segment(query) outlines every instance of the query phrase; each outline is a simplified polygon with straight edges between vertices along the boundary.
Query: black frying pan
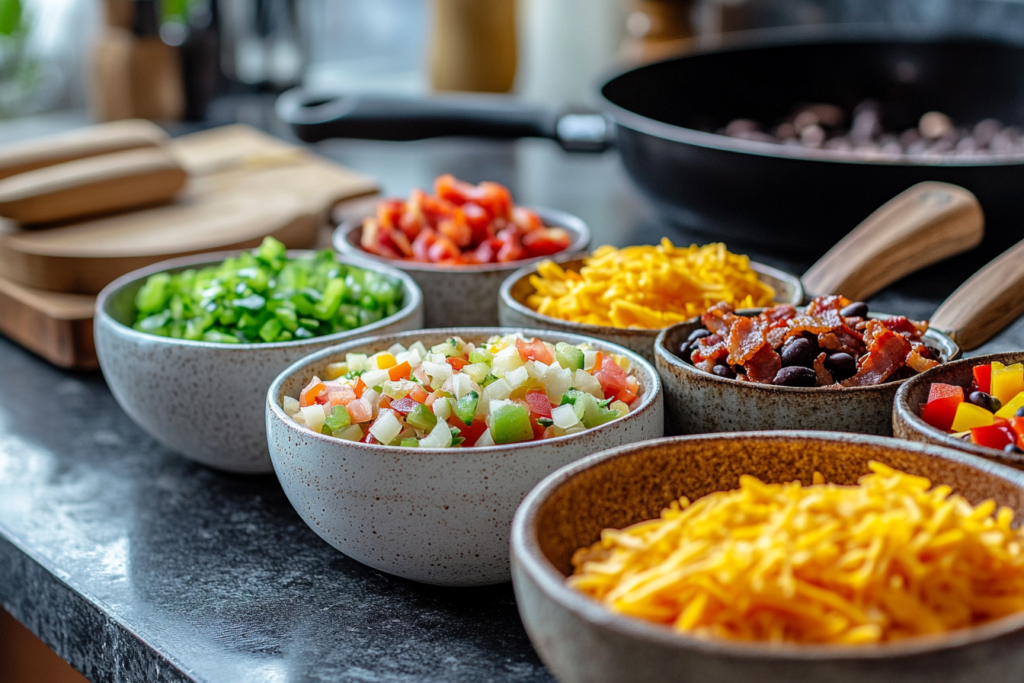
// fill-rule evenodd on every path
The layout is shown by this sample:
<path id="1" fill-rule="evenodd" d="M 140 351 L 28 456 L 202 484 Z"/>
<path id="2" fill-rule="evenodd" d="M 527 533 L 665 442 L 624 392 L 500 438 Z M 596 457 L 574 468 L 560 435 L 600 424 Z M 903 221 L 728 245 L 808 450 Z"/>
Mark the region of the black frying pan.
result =
<path id="1" fill-rule="evenodd" d="M 614 75 L 600 87 L 596 101 L 602 115 L 569 115 L 507 97 L 456 96 L 416 100 L 322 96 L 299 90 L 283 94 L 277 112 L 305 142 L 337 137 L 406 140 L 449 135 L 553 138 L 569 150 L 599 150 L 614 142 L 631 177 L 667 220 L 724 238 L 735 238 L 812 253 L 823 253 L 876 207 L 921 180 L 940 180 L 965 187 L 975 193 L 984 208 L 991 249 L 1016 242 L 1024 232 L 1024 159 L 956 158 L 935 162 L 838 160 L 826 152 L 736 139 L 704 132 L 741 116 L 771 123 L 804 102 L 832 102 L 849 110 L 869 96 L 881 102 L 885 128 L 898 131 L 913 126 L 924 111 L 941 110 L 963 125 L 993 116 L 1006 124 L 1024 125 L 1024 47 L 977 39 L 869 38 L 836 32 L 794 39 L 791 32 L 786 37 L 743 39 L 738 44 L 647 65 Z"/>

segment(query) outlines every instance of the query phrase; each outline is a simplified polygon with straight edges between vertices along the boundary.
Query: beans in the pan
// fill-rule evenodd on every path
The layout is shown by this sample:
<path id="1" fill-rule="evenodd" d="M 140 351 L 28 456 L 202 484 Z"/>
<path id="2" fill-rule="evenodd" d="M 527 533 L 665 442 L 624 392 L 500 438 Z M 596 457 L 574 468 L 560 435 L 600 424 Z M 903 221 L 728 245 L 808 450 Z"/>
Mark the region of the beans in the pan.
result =
<path id="1" fill-rule="evenodd" d="M 782 367 L 776 375 L 772 383 L 779 386 L 800 387 L 812 387 L 816 386 L 817 378 L 815 371 L 809 368 L 797 366 Z"/>
<path id="2" fill-rule="evenodd" d="M 813 363 L 816 356 L 815 350 L 810 341 L 802 337 L 797 337 L 790 340 L 782 349 L 780 355 L 783 367 L 788 367 L 799 366 L 808 368 L 813 366 Z"/>
<path id="3" fill-rule="evenodd" d="M 1024 452 L 1016 445 L 1011 443 L 1006 445 L 1003 450 L 1007 453 L 1012 454 L 1024 454 Z"/>
<path id="4" fill-rule="evenodd" d="M 1024 406 L 1021 406 L 1023 407 L 1017 409 L 1017 410 L 1014 414 L 1015 417 L 1024 417 Z"/>
<path id="5" fill-rule="evenodd" d="M 700 327 L 691 332 L 687 339 L 687 342 L 694 342 L 700 339 L 711 335 L 711 333 L 708 329 Z"/>
<path id="6" fill-rule="evenodd" d="M 720 377 L 731 379 L 735 379 L 737 375 L 728 365 L 724 365 L 718 364 L 712 369 L 712 373 Z"/>
<path id="7" fill-rule="evenodd" d="M 827 150 L 863 158 L 882 159 L 908 156 L 963 156 L 1024 155 L 1024 138 L 1018 128 L 1004 125 L 995 119 L 985 119 L 971 126 L 957 125 L 947 114 L 937 111 L 925 112 L 918 121 L 917 126 L 899 133 L 883 128 L 886 113 L 875 100 L 864 100 L 848 115 L 839 107 L 829 104 L 814 104 L 797 107 L 786 117 L 773 126 L 751 119 L 735 119 L 716 132 L 726 136 L 785 145 Z"/>
<path id="8" fill-rule="evenodd" d="M 985 392 L 979 391 L 973 391 L 968 397 L 968 402 L 985 409 L 993 413 L 997 412 L 1002 406 L 1001 400 Z"/>
<path id="9" fill-rule="evenodd" d="M 840 310 L 840 315 L 844 317 L 855 317 L 866 318 L 868 314 L 869 309 L 866 303 L 858 301 L 850 304 L 851 305 L 845 307 Z"/>
<path id="10" fill-rule="evenodd" d="M 827 357 L 824 362 L 825 367 L 832 376 L 835 381 L 840 382 L 853 376 L 857 370 L 857 362 L 849 353 L 837 352 Z"/>

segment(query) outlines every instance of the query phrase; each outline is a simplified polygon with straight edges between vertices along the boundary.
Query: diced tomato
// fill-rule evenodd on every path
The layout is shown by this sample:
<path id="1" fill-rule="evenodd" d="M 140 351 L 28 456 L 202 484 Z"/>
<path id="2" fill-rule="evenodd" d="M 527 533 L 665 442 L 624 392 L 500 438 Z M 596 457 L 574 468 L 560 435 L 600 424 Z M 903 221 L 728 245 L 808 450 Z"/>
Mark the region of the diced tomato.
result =
<path id="1" fill-rule="evenodd" d="M 991 364 L 977 365 L 972 370 L 974 379 L 979 391 L 986 393 L 991 393 L 991 380 L 992 368 Z"/>
<path id="2" fill-rule="evenodd" d="M 422 386 L 416 385 L 412 390 L 408 396 L 412 400 L 419 403 L 423 403 L 426 399 L 428 394 L 426 390 Z"/>
<path id="3" fill-rule="evenodd" d="M 520 236 L 517 231 L 511 228 L 507 228 L 497 233 L 497 238 L 502 244 L 498 250 L 496 258 L 498 262 L 509 262 L 523 259 L 526 255 L 526 252 L 522 245 Z"/>
<path id="4" fill-rule="evenodd" d="M 391 381 L 396 381 L 406 379 L 410 376 L 412 369 L 410 365 L 407 361 L 403 361 L 403 362 L 388 369 L 389 377 Z"/>
<path id="5" fill-rule="evenodd" d="M 516 347 L 519 353 L 521 359 L 524 363 L 529 360 L 535 360 L 549 365 L 553 362 L 554 358 L 551 352 L 541 339 L 537 339 L 527 342 L 517 336 L 516 343 Z"/>
<path id="6" fill-rule="evenodd" d="M 387 229 L 399 227 L 400 220 L 405 210 L 405 203 L 402 199 L 393 198 L 382 200 L 377 206 L 377 220 L 381 227 Z"/>
<path id="7" fill-rule="evenodd" d="M 328 391 L 329 399 L 332 405 L 346 405 L 357 398 L 353 389 L 346 385 L 331 386 Z"/>
<path id="8" fill-rule="evenodd" d="M 472 202 L 467 202 L 461 206 L 461 210 L 472 232 L 473 242 L 479 244 L 489 240 L 492 236 L 491 229 L 491 218 L 488 212 L 483 208 L 477 204 Z"/>
<path id="9" fill-rule="evenodd" d="M 498 250 L 500 249 L 501 243 L 495 239 L 489 239 L 482 242 L 473 253 L 476 259 L 480 263 L 490 263 L 495 262 Z"/>
<path id="10" fill-rule="evenodd" d="M 567 249 L 571 243 L 571 238 L 568 232 L 561 228 L 541 228 L 522 236 L 522 245 L 531 257 L 552 255 Z"/>
<path id="11" fill-rule="evenodd" d="M 963 402 L 962 397 L 953 396 L 949 396 L 945 398 L 940 398 L 925 404 L 921 411 L 921 418 L 928 424 L 943 431 L 949 431 L 953 423 L 958 406 Z"/>
<path id="12" fill-rule="evenodd" d="M 993 424 L 993 425 L 982 427 L 976 427 L 971 429 L 971 441 L 975 444 L 1000 450 L 1004 449 L 1007 445 L 1012 444 L 1016 441 L 1017 436 L 1009 426 Z"/>
<path id="13" fill-rule="evenodd" d="M 594 375 L 599 381 L 606 397 L 613 396 L 626 388 L 626 383 L 627 375 L 618 365 L 612 357 L 604 357 L 599 371 Z"/>
<path id="14" fill-rule="evenodd" d="M 427 251 L 428 260 L 435 263 L 456 259 L 462 254 L 459 248 L 451 239 L 443 235 L 438 235 L 433 243 Z"/>
<path id="15" fill-rule="evenodd" d="M 435 194 L 440 198 L 455 204 L 460 205 L 478 197 L 482 194 L 477 187 L 469 183 L 457 179 L 451 174 L 445 174 L 435 179 L 434 188 Z"/>
<path id="16" fill-rule="evenodd" d="M 300 391 L 299 401 L 300 407 L 306 407 L 312 405 L 315 399 L 326 387 L 318 377 L 313 376 L 309 383 Z"/>
<path id="17" fill-rule="evenodd" d="M 441 221 L 438 226 L 438 231 L 443 235 L 451 240 L 460 247 L 467 247 L 472 243 L 473 237 L 473 229 L 468 223 L 462 210 L 457 207 L 451 216 Z"/>
<path id="18" fill-rule="evenodd" d="M 484 419 L 480 417 L 476 417 L 470 425 L 466 427 L 460 420 L 457 423 L 460 429 L 460 434 L 465 440 L 462 445 L 469 447 L 473 446 L 488 427 Z"/>
<path id="19" fill-rule="evenodd" d="M 531 425 L 533 432 L 533 440 L 539 440 L 543 438 L 545 430 L 545 427 L 539 424 L 535 419 L 531 419 Z"/>
<path id="20" fill-rule="evenodd" d="M 512 202 L 511 195 L 508 189 L 497 183 L 484 181 L 477 186 L 480 194 L 476 201 L 495 218 L 503 218 L 507 220 L 511 219 L 512 215 Z"/>
<path id="21" fill-rule="evenodd" d="M 418 367 L 413 371 L 412 376 L 416 378 L 424 387 L 429 387 L 430 383 L 430 378 L 426 374 L 422 367 Z"/>
<path id="22" fill-rule="evenodd" d="M 515 207 L 512 211 L 512 221 L 521 228 L 524 232 L 528 233 L 544 227 L 541 218 L 532 210 L 522 207 Z"/>
<path id="23" fill-rule="evenodd" d="M 356 424 L 368 421 L 372 418 L 372 409 L 368 402 L 360 398 L 349 403 L 346 407 L 352 423 Z"/>
<path id="24" fill-rule="evenodd" d="M 931 402 L 938 399 L 953 397 L 959 397 L 961 402 L 964 398 L 964 392 L 962 387 L 940 383 L 934 383 L 930 385 L 927 402 Z"/>
<path id="25" fill-rule="evenodd" d="M 530 391 L 525 395 L 525 400 L 529 407 L 531 413 L 539 417 L 550 418 L 552 408 L 551 403 L 545 392 L 537 391 Z"/>
<path id="26" fill-rule="evenodd" d="M 377 237 L 379 245 L 387 249 L 389 249 L 399 254 L 403 257 L 412 257 L 413 253 L 409 237 L 399 229 L 395 228 L 389 229 L 381 229 Z"/>
<path id="27" fill-rule="evenodd" d="M 634 376 L 628 376 L 626 382 L 626 389 L 634 394 L 638 394 L 639 386 L 638 379 Z"/>
<path id="28" fill-rule="evenodd" d="M 367 387 L 360 376 L 353 390 L 355 394 L 356 398 L 361 398 L 363 394 Z"/>
<path id="29" fill-rule="evenodd" d="M 637 395 L 628 389 L 624 389 L 616 393 L 614 397 L 616 401 L 621 401 L 627 405 L 631 405 L 636 399 Z"/>
<path id="30" fill-rule="evenodd" d="M 413 410 L 419 403 L 409 397 L 406 397 L 393 401 L 390 406 L 392 410 L 404 416 Z"/>
<path id="31" fill-rule="evenodd" d="M 458 371 L 470 363 L 467 359 L 455 357 L 450 357 L 445 360 L 453 369 L 454 371 Z"/>
<path id="32" fill-rule="evenodd" d="M 413 256 L 413 260 L 420 262 L 430 262 L 429 250 L 433 245 L 437 238 L 437 234 L 432 228 L 424 228 L 413 241 L 412 246 Z"/>

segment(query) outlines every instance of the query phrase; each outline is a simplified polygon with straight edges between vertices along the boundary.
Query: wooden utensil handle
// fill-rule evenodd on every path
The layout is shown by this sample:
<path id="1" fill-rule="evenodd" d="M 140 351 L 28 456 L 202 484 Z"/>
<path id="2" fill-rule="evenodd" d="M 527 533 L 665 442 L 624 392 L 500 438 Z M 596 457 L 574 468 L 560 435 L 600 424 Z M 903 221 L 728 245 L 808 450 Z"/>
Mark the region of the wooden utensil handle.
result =
<path id="1" fill-rule="evenodd" d="M 924 182 L 915 185 L 880 207 L 825 255 L 801 278 L 808 296 L 840 294 L 854 301 L 863 300 L 910 273 L 976 246 L 981 242 L 984 232 L 984 216 L 979 203 L 972 193 L 958 186 L 939 182 Z"/>
<path id="2" fill-rule="evenodd" d="M 74 131 L 23 142 L 0 146 L 0 180 L 17 174 L 69 161 L 125 150 L 159 146 L 168 139 L 167 134 L 157 125 L 145 120 L 125 120 L 90 127 Z"/>
<path id="3" fill-rule="evenodd" d="M 930 321 L 933 327 L 950 335 L 965 352 L 979 347 L 1024 312 L 1024 240 L 984 267 L 965 282 L 940 305 Z"/>

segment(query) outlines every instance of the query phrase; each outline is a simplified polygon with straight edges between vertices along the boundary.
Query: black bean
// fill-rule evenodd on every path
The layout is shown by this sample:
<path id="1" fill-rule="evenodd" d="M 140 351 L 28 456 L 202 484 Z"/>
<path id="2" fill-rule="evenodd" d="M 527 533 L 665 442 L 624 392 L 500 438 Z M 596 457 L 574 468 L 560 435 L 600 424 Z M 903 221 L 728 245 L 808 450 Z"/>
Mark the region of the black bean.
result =
<path id="1" fill-rule="evenodd" d="M 736 373 L 727 365 L 723 365 L 719 364 L 712 369 L 712 373 L 720 377 L 731 379 L 736 379 Z"/>
<path id="2" fill-rule="evenodd" d="M 692 364 L 692 354 L 695 349 L 689 342 L 684 342 L 681 346 L 678 353 L 678 357 L 682 359 L 685 363 Z"/>
<path id="3" fill-rule="evenodd" d="M 1020 407 L 1022 408 L 1018 408 L 1014 415 L 1016 417 L 1024 417 L 1024 406 Z"/>
<path id="4" fill-rule="evenodd" d="M 1015 454 L 1020 454 L 1024 453 L 1017 445 L 1012 443 L 1006 445 L 1003 450 L 1008 453 Z"/>
<path id="5" fill-rule="evenodd" d="M 840 315 L 844 317 L 855 317 L 866 318 L 868 314 L 869 309 L 866 303 L 858 301 L 850 304 L 842 309 L 841 308 Z"/>
<path id="6" fill-rule="evenodd" d="M 797 366 L 789 366 L 779 370 L 772 383 L 776 385 L 795 387 L 815 387 L 817 378 L 813 369 Z"/>
<path id="7" fill-rule="evenodd" d="M 797 337 L 790 340 L 783 348 L 781 352 L 782 366 L 787 367 L 800 366 L 805 368 L 812 367 L 815 356 L 813 347 L 809 341 L 801 337 Z"/>
<path id="8" fill-rule="evenodd" d="M 691 332 L 687 339 L 688 342 L 693 342 L 697 340 L 711 335 L 711 332 L 705 328 L 698 328 Z"/>
<path id="9" fill-rule="evenodd" d="M 854 357 L 849 354 L 842 352 L 838 352 L 832 354 L 825 359 L 824 363 L 825 367 L 831 374 L 834 380 L 838 382 L 849 378 L 856 374 L 857 368 L 857 363 Z"/>
<path id="10" fill-rule="evenodd" d="M 968 397 L 968 402 L 988 410 L 993 413 L 999 410 L 1002 406 L 1001 401 L 987 393 L 979 391 L 974 391 Z"/>

